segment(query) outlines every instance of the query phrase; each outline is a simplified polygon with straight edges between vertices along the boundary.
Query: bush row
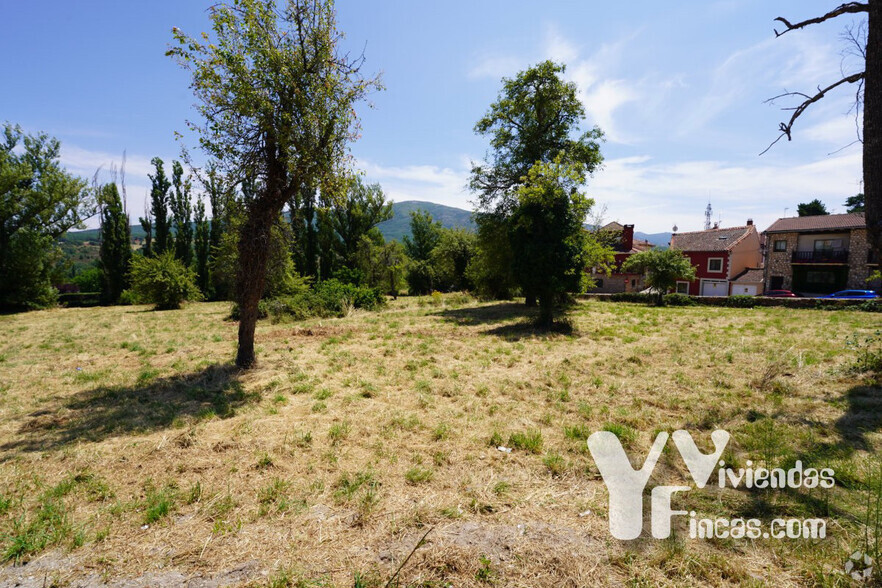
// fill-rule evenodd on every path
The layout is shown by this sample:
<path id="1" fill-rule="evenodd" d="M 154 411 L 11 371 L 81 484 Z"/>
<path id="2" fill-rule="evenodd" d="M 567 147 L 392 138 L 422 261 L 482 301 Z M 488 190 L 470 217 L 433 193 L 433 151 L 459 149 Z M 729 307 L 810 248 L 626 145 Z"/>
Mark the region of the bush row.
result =
<path id="1" fill-rule="evenodd" d="M 313 288 L 290 295 L 261 300 L 258 307 L 259 317 L 277 321 L 285 319 L 300 320 L 311 317 L 337 317 L 345 315 L 353 308 L 369 310 L 377 309 L 385 304 L 385 298 L 379 289 L 344 283 L 336 279 L 330 279 L 320 283 Z M 231 320 L 239 320 L 239 307 L 234 304 L 230 316 Z"/>
<path id="2" fill-rule="evenodd" d="M 681 294 L 667 294 L 664 298 L 665 304 L 673 306 L 715 306 L 737 308 L 770 307 L 776 306 L 780 307 L 830 310 L 847 309 L 869 312 L 882 312 L 882 300 L 843 300 L 816 298 L 784 298 L 762 297 L 738 295 L 726 297 L 698 297 Z M 582 298 L 603 300 L 613 302 L 624 302 L 653 304 L 657 298 L 653 295 L 633 292 L 609 294 L 584 294 Z"/>

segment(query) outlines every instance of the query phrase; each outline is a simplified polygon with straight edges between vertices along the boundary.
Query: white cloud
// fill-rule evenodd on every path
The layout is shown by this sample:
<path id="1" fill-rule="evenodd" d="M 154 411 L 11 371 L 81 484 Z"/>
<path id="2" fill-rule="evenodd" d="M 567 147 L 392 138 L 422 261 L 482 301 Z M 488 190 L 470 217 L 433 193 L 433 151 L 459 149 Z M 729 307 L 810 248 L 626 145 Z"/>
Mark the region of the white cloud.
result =
<path id="1" fill-rule="evenodd" d="M 800 136 L 810 140 L 817 141 L 829 144 L 832 149 L 839 149 L 851 145 L 858 139 L 855 118 L 852 116 L 835 116 L 826 121 L 798 131 Z M 857 124 L 862 126 L 862 117 L 859 117 Z M 860 149 L 857 145 L 855 148 Z"/>
<path id="2" fill-rule="evenodd" d="M 584 105 L 591 123 L 600 126 L 609 141 L 628 144 L 634 140 L 621 130 L 615 119 L 615 112 L 625 104 L 638 100 L 642 94 L 636 82 L 611 75 L 618 68 L 623 52 L 638 33 L 634 33 L 613 43 L 602 44 L 592 55 L 582 56 L 582 49 L 567 38 L 554 25 L 547 25 L 545 31 L 542 47 L 534 58 L 496 54 L 488 54 L 477 60 L 468 71 L 469 77 L 498 79 L 505 76 L 512 76 L 529 64 L 545 59 L 567 64 L 566 80 L 576 83 L 578 90 L 578 96 Z"/>
<path id="3" fill-rule="evenodd" d="M 545 57 L 556 62 L 569 63 L 576 61 L 580 53 L 578 47 L 565 37 L 563 35 L 555 25 L 546 25 L 544 46 Z"/>
<path id="4" fill-rule="evenodd" d="M 620 106 L 638 99 L 639 95 L 625 80 L 606 80 L 591 87 L 588 92 L 580 91 L 580 98 L 590 113 L 591 117 L 604 132 L 608 140 L 620 143 L 629 143 L 634 139 L 629 139 L 619 128 L 614 119 L 614 113 Z"/>
<path id="5" fill-rule="evenodd" d="M 100 183 L 110 181 L 109 173 L 112 165 L 119 169 L 122 162 L 122 153 L 116 154 L 86 149 L 67 143 L 62 145 L 59 160 L 62 166 L 69 172 L 87 179 L 91 181 L 97 170 L 101 168 L 99 179 Z M 148 174 L 153 173 L 154 169 L 150 162 L 151 158 L 139 155 L 127 154 L 125 170 L 126 174 L 126 191 L 127 199 L 126 206 L 132 222 L 136 224 L 139 216 L 144 215 L 145 203 L 150 190 Z M 86 222 L 87 228 L 95 228 L 100 223 L 96 216 Z M 170 174 L 170 166 L 167 159 L 166 173 Z"/>
<path id="6" fill-rule="evenodd" d="M 90 178 L 100 168 L 107 172 L 111 165 L 120 166 L 122 161 L 122 153 L 114 154 L 99 151 L 87 150 L 71 144 L 63 144 L 61 149 L 60 162 L 70 171 Z M 146 177 L 148 173 L 152 173 L 153 169 L 150 163 L 151 158 L 130 154 L 126 154 L 126 171 L 127 177 Z"/>
<path id="7" fill-rule="evenodd" d="M 467 190 L 469 168 L 464 157 L 460 163 L 461 167 L 456 169 L 431 165 L 384 166 L 364 160 L 358 160 L 358 167 L 364 171 L 366 182 L 380 182 L 388 199 L 398 202 L 412 200 L 428 201 L 471 210 L 472 195 Z"/>
<path id="8" fill-rule="evenodd" d="M 761 231 L 783 214 L 786 206 L 793 215 L 797 203 L 819 198 L 831 209 L 841 209 L 845 198 L 859 191 L 861 172 L 861 153 L 844 152 L 840 155 L 796 166 L 781 164 L 736 164 L 714 161 L 687 161 L 675 163 L 654 163 L 649 157 L 635 157 L 607 160 L 603 168 L 589 184 L 588 193 L 601 205 L 608 205 L 608 218 L 635 224 L 639 232 L 668 232 L 675 223 L 681 231 L 701 229 L 705 205 L 710 201 L 713 207 L 715 221 L 721 214 L 723 225 L 739 225 L 752 217 Z"/>
<path id="9" fill-rule="evenodd" d="M 678 136 L 684 137 L 704 132 L 726 113 L 737 106 L 755 100 L 754 93 L 758 88 L 769 88 L 768 98 L 789 91 L 811 91 L 819 83 L 838 73 L 839 67 L 836 49 L 807 34 L 765 39 L 753 45 L 733 52 L 712 71 L 699 79 L 708 79 L 707 89 L 695 100 L 684 102 L 685 112 L 682 123 L 678 125 Z M 774 105 L 787 106 L 798 103 L 799 99 L 782 98 L 775 101 Z"/>

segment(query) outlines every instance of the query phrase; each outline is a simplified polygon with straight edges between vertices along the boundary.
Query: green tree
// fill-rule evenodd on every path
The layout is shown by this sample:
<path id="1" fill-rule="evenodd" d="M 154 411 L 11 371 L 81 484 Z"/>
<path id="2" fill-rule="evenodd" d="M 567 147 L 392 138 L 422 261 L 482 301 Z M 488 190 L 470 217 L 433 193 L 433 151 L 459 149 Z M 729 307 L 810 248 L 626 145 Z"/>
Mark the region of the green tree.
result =
<path id="1" fill-rule="evenodd" d="M 353 270 L 356 266 L 356 254 L 361 239 L 378 224 L 392 218 L 392 203 L 387 201 L 379 184 L 365 185 L 359 176 L 355 176 L 347 182 L 344 196 L 334 202 L 321 217 L 322 222 L 326 223 L 330 232 L 334 252 L 345 267 Z"/>
<path id="2" fill-rule="evenodd" d="M 435 270 L 431 260 L 432 252 L 441 240 L 442 226 L 440 222 L 435 222 L 429 212 L 421 210 L 409 212 L 411 218 L 410 225 L 411 235 L 403 237 L 403 245 L 406 253 L 411 261 L 407 275 L 408 286 L 410 294 L 415 295 L 426 294 L 435 289 L 436 281 Z"/>
<path id="3" fill-rule="evenodd" d="M 194 239 L 195 259 L 195 267 L 197 278 L 197 285 L 207 299 L 211 296 L 211 280 L 210 271 L 211 249 L 211 229 L 210 222 L 207 218 L 203 198 L 197 200 L 195 215 L 195 235 Z"/>
<path id="4" fill-rule="evenodd" d="M 482 251 L 473 270 L 484 277 L 482 288 L 495 283 L 494 290 L 505 291 L 512 269 L 491 264 L 515 262 L 510 252 L 514 244 L 499 237 L 511 233 L 508 226 L 513 209 L 517 206 L 516 190 L 536 162 L 550 163 L 558 159 L 565 163 L 579 164 L 587 175 L 592 173 L 603 163 L 598 142 L 603 138 L 602 131 L 596 127 L 577 135 L 579 128 L 586 115 L 574 84 L 563 81 L 566 65 L 545 61 L 518 74 L 514 79 L 503 79 L 503 89 L 490 109 L 475 125 L 475 132 L 490 137 L 491 152 L 488 161 L 472 166 L 470 187 L 478 196 L 478 210 L 477 223 L 481 247 L 493 246 L 497 249 Z M 523 292 L 530 306 L 534 303 L 536 293 L 528 289 Z"/>
<path id="5" fill-rule="evenodd" d="M 231 182 L 222 176 L 215 162 L 210 162 L 206 167 L 206 173 L 200 178 L 211 209 L 211 218 L 209 222 L 209 237 L 207 274 L 209 278 L 208 289 L 206 293 L 212 299 L 225 300 L 230 298 L 230 294 L 226 290 L 223 283 L 215 279 L 212 270 L 223 240 L 223 236 L 229 229 L 229 209 L 235 205 L 235 190 Z M 197 265 L 199 262 L 199 252 L 197 251 Z M 196 238 L 196 245 L 198 248 L 198 232 Z"/>
<path id="6" fill-rule="evenodd" d="M 848 213 L 860 213 L 865 211 L 864 193 L 860 193 L 853 196 L 847 198 L 844 204 L 846 207 Z"/>
<path id="7" fill-rule="evenodd" d="M 203 181 L 203 188 L 208 197 L 211 210 L 210 235 L 209 240 L 211 250 L 216 248 L 220 245 L 221 236 L 225 229 L 224 224 L 226 203 L 232 196 L 228 184 L 221 175 L 215 163 L 211 161 L 207 167 L 206 174 Z"/>
<path id="8" fill-rule="evenodd" d="M 509 239 L 508 222 L 499 215 L 478 213 L 474 218 L 478 227 L 477 236 L 477 249 L 466 270 L 466 274 L 470 282 L 474 284 L 477 293 L 481 298 L 496 299 L 509 299 L 513 297 L 518 288 L 512 272 L 513 256 Z"/>
<path id="9" fill-rule="evenodd" d="M 139 217 L 139 222 L 144 232 L 145 232 L 144 245 L 142 249 L 142 254 L 146 257 L 152 257 L 153 253 L 153 220 L 148 208 L 145 212 L 145 217 Z"/>
<path id="10" fill-rule="evenodd" d="M 318 240 L 317 215 L 318 206 L 317 199 L 317 190 L 311 186 L 303 186 L 300 190 L 296 191 L 288 203 L 290 215 L 290 221 L 294 236 L 295 249 L 294 247 L 295 263 L 297 269 L 302 275 L 314 278 L 318 277 Z"/>
<path id="11" fill-rule="evenodd" d="M 155 310 L 172 310 L 180 308 L 182 303 L 187 300 L 201 300 L 201 294 L 195 282 L 195 274 L 191 268 L 184 266 L 182 262 L 174 257 L 174 253 L 170 250 L 152 257 L 133 256 L 130 265 L 131 290 L 138 301 L 155 304 Z"/>
<path id="12" fill-rule="evenodd" d="M 827 215 L 829 214 L 824 203 L 817 199 L 815 199 L 807 203 L 800 203 L 797 207 L 798 217 Z"/>
<path id="13" fill-rule="evenodd" d="M 150 201 L 150 206 L 144 217 L 140 219 L 141 224 L 147 234 L 145 241 L 145 256 L 159 255 L 172 248 L 173 244 L 171 230 L 170 221 L 168 217 L 169 191 L 171 184 L 164 172 L 164 162 L 160 157 L 155 157 L 150 161 L 155 170 L 154 174 L 148 176 L 151 182 Z"/>
<path id="14" fill-rule="evenodd" d="M 240 252 L 239 243 L 242 226 L 246 221 L 243 203 L 237 199 L 232 199 L 227 202 L 226 232 L 221 235 L 220 245 L 214 251 L 210 266 L 210 272 L 214 288 L 219 292 L 226 293 L 228 298 L 234 301 L 239 299 L 237 291 L 238 283 L 237 279 L 240 272 Z M 270 240 L 266 276 L 260 298 L 269 298 L 285 296 L 301 289 L 301 281 L 296 273 L 293 261 L 290 253 L 293 241 L 293 235 L 290 227 L 280 215 L 272 225 L 269 237 Z"/>
<path id="15" fill-rule="evenodd" d="M 578 187 L 584 183 L 584 165 L 566 161 L 561 157 L 552 163 L 539 162 L 530 169 L 523 184 L 516 190 L 517 204 L 512 213 L 510 228 L 514 259 L 514 276 L 522 288 L 536 293 L 539 305 L 538 325 L 545 328 L 552 326 L 556 302 L 567 292 L 581 291 L 586 284 L 585 268 L 592 264 L 587 257 L 589 235 L 583 225 L 594 202 L 579 191 Z"/>
<path id="16" fill-rule="evenodd" d="M 3 130 L 3 138 L 0 144 L 0 308 L 19 309 L 44 307 L 55 302 L 57 296 L 51 280 L 61 254 L 55 242 L 57 238 L 69 229 L 80 226 L 85 219 L 93 215 L 96 209 L 95 193 L 87 188 L 87 182 L 66 172 L 58 162 L 60 143 L 44 134 L 25 135 L 20 127 L 6 124 Z"/>
<path id="17" fill-rule="evenodd" d="M 217 4 L 209 9 L 215 39 L 189 37 L 176 28 L 173 32 L 178 45 L 167 52 L 192 74 L 191 86 L 198 101 L 197 108 L 205 123 L 190 125 L 200 137 L 200 146 L 228 177 L 257 179 L 260 189 L 245 203 L 245 220 L 239 235 L 239 272 L 237 276 L 240 319 L 236 364 L 243 369 L 255 364 L 254 337 L 260 297 L 264 290 L 270 249 L 270 233 L 285 204 L 306 186 L 318 186 L 323 193 L 333 193 L 346 155 L 346 145 L 356 135 L 354 106 L 377 81 L 365 79 L 359 72 L 363 58 L 352 60 L 339 53 L 335 13 L 331 0 L 289 0 L 280 8 L 274 0 L 238 0 L 235 5 Z"/>
<path id="18" fill-rule="evenodd" d="M 378 229 L 375 228 L 362 237 L 357 252 L 358 268 L 363 275 L 368 286 L 379 289 L 396 298 L 400 290 L 406 285 L 405 278 L 407 265 L 409 260 L 401 243 L 395 240 L 385 241 Z"/>
<path id="19" fill-rule="evenodd" d="M 71 281 L 78 286 L 80 292 L 95 293 L 100 293 L 103 287 L 104 275 L 99 267 L 91 266 L 85 268 L 75 275 Z"/>
<path id="20" fill-rule="evenodd" d="M 503 87 L 497 100 L 475 126 L 475 133 L 491 137 L 491 161 L 472 166 L 470 188 L 478 194 L 479 210 L 506 214 L 516 203 L 515 190 L 536 162 L 550 163 L 558 158 L 567 163 L 581 164 L 587 173 L 592 173 L 602 162 L 599 143 L 604 134 L 597 126 L 574 138 L 579 126 L 586 116 L 584 107 L 578 97 L 576 84 L 562 80 L 567 66 L 544 61 L 519 73 L 514 79 L 502 79 Z"/>
<path id="21" fill-rule="evenodd" d="M 410 211 L 410 235 L 403 236 L 403 245 L 408 256 L 415 261 L 429 261 L 432 252 L 441 240 L 442 226 L 441 221 L 435 221 L 429 212 L 422 210 Z"/>
<path id="22" fill-rule="evenodd" d="M 191 187 L 190 180 L 183 178 L 183 168 L 179 161 L 174 161 L 172 168 L 172 182 L 173 190 L 170 195 L 169 202 L 171 214 L 171 223 L 174 229 L 174 236 L 173 240 L 175 255 L 187 267 L 191 266 L 193 261 L 193 237 Z"/>
<path id="23" fill-rule="evenodd" d="M 437 282 L 436 288 L 449 291 L 459 291 L 473 289 L 473 284 L 467 274 L 467 269 L 477 251 L 477 236 L 473 232 L 460 228 L 458 229 L 442 229 L 440 239 L 430 256 Z"/>
<path id="24" fill-rule="evenodd" d="M 647 274 L 646 284 L 657 292 L 657 305 L 664 305 L 664 295 L 675 286 L 678 280 L 691 281 L 695 279 L 695 268 L 688 257 L 680 251 L 675 249 L 663 250 L 655 248 L 629 256 L 622 265 L 622 270 L 626 272 Z"/>
<path id="25" fill-rule="evenodd" d="M 128 275 L 130 262 L 132 255 L 130 221 L 118 189 L 115 183 L 109 183 L 100 188 L 99 196 L 101 224 L 100 229 L 101 241 L 99 255 L 99 266 L 102 272 L 102 299 L 105 304 L 115 304 L 119 302 L 121 294 L 129 285 Z"/>

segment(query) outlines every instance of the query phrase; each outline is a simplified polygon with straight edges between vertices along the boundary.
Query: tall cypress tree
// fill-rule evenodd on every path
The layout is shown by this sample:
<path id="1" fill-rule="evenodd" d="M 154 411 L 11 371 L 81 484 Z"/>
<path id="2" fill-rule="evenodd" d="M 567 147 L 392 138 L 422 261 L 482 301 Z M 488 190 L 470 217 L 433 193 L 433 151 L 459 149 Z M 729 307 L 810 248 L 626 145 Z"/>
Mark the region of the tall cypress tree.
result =
<path id="1" fill-rule="evenodd" d="M 119 301 L 121 293 L 128 285 L 128 277 L 129 263 L 132 256 L 130 222 L 115 182 L 102 187 L 100 191 L 101 215 L 101 239 L 99 264 L 102 271 L 102 301 L 107 304 L 114 304 Z"/>
<path id="2" fill-rule="evenodd" d="M 197 277 L 197 284 L 203 294 L 206 298 L 210 298 L 211 281 L 209 260 L 211 247 L 210 238 L 210 227 L 208 219 L 206 218 L 205 207 L 202 198 L 198 198 L 195 209 L 195 237 L 194 241 L 195 249 L 195 261 Z"/>
<path id="3" fill-rule="evenodd" d="M 149 209 L 145 211 L 145 217 L 139 217 L 139 221 L 143 230 L 145 231 L 145 240 L 143 250 L 142 252 L 145 257 L 151 257 L 153 252 L 152 244 L 153 228 L 152 216 Z"/>
<path id="4" fill-rule="evenodd" d="M 147 176 L 151 179 L 151 204 L 149 216 L 152 217 L 153 235 L 153 244 L 151 254 L 158 255 L 172 248 L 173 244 L 168 213 L 169 196 L 168 192 L 171 184 L 164 172 L 162 158 L 154 157 L 151 162 L 155 169 L 155 174 Z"/>
<path id="5" fill-rule="evenodd" d="M 211 209 L 210 234 L 210 251 L 213 252 L 220 244 L 222 235 L 225 229 L 224 221 L 227 200 L 230 196 L 229 191 L 215 164 L 210 163 L 207 167 L 207 174 L 203 182 L 203 186 L 208 196 Z"/>
<path id="6" fill-rule="evenodd" d="M 183 167 L 178 161 L 174 161 L 172 171 L 172 182 L 174 189 L 171 195 L 170 202 L 172 217 L 172 223 L 175 231 L 174 242 L 175 257 L 181 261 L 188 267 L 193 263 L 193 227 L 191 223 L 192 205 L 190 192 L 191 186 L 189 179 L 183 178 Z"/>

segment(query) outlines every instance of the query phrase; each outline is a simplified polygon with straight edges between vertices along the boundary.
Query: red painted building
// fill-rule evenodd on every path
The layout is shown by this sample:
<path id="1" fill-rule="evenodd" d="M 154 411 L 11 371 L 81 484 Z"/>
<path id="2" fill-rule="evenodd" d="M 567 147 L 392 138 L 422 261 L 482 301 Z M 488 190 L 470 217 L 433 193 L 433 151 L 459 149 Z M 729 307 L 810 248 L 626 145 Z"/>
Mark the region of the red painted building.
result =
<path id="1" fill-rule="evenodd" d="M 676 292 L 698 296 L 727 296 L 732 294 L 733 281 L 749 269 L 761 267 L 762 255 L 759 235 L 752 221 L 748 220 L 745 226 L 726 228 L 716 228 L 704 231 L 676 233 L 672 236 L 670 245 L 672 249 L 679 249 L 688 256 L 695 267 L 696 279 L 691 282 L 681 281 L 677 283 Z M 763 289 L 750 286 L 743 286 L 733 293 L 752 295 L 761 294 Z"/>

